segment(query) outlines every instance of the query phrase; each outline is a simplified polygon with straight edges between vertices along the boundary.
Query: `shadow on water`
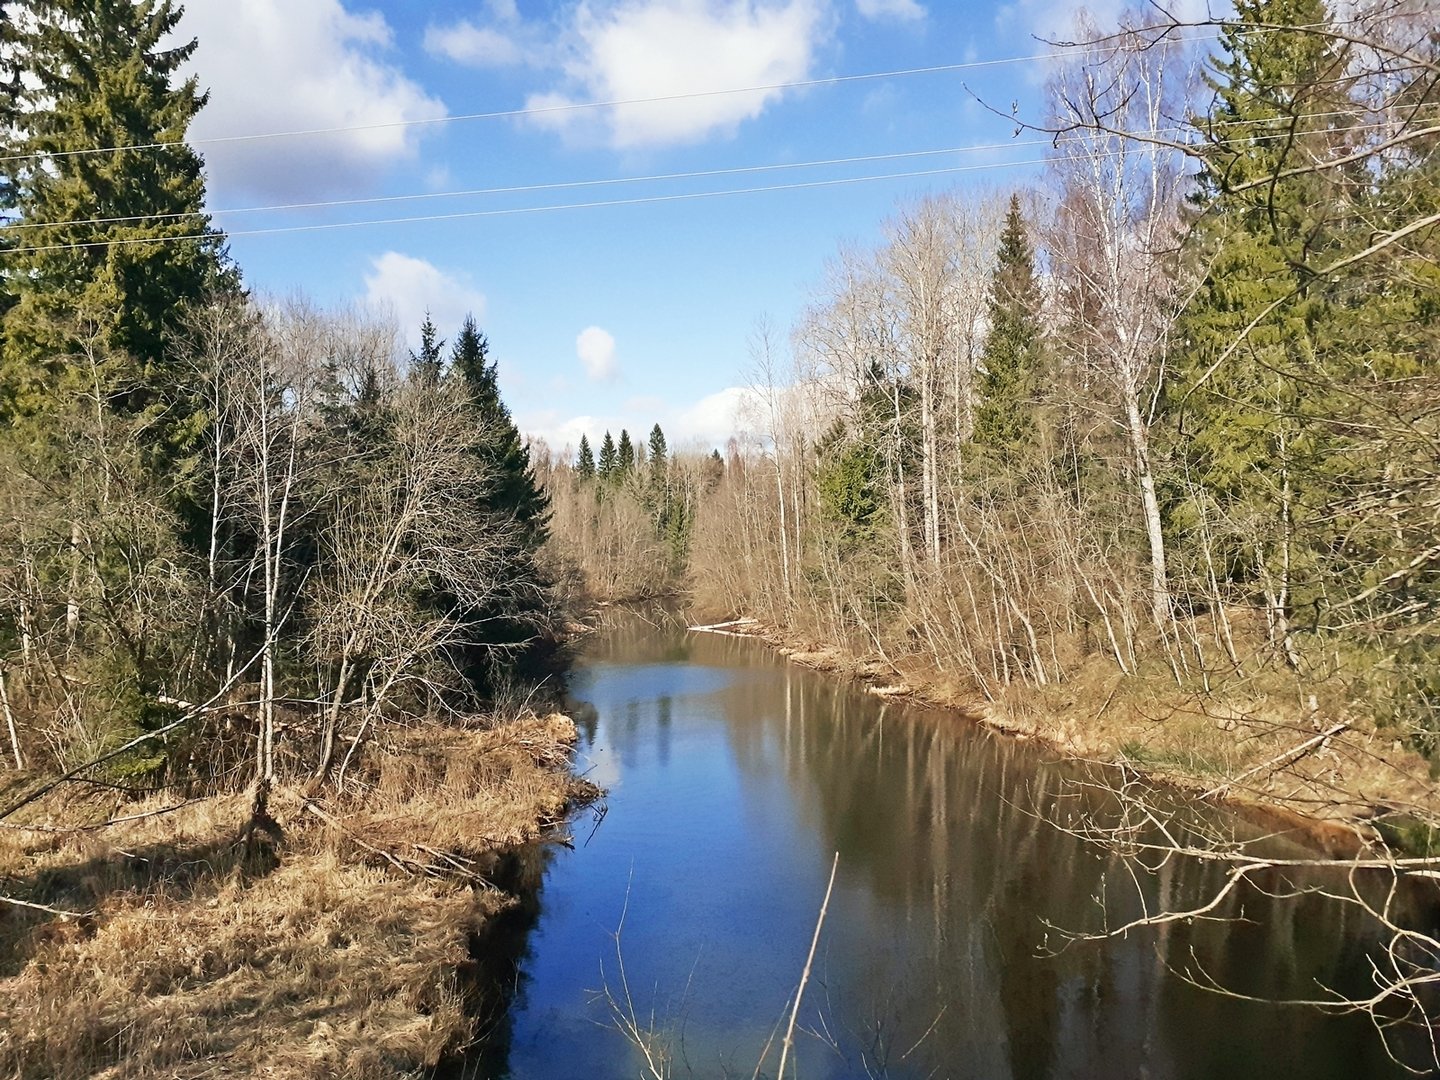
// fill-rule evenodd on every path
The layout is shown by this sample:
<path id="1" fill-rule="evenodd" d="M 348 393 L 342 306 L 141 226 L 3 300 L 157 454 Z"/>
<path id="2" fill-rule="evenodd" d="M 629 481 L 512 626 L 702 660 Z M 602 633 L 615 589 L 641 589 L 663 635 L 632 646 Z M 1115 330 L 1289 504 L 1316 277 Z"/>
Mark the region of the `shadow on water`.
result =
<path id="1" fill-rule="evenodd" d="M 492 943 L 496 963 L 513 971 L 511 1006 L 464 1074 L 476 1077 L 635 1077 L 642 1065 L 597 990 L 616 990 L 616 927 L 625 912 L 623 958 L 637 1013 L 673 1054 L 672 1076 L 750 1076 L 800 973 L 834 851 L 841 867 L 800 1023 L 800 1077 L 1221 1077 L 1318 1080 L 1399 1075 L 1367 1019 L 1245 1001 L 1200 991 L 1175 973 L 1201 968 L 1237 992 L 1263 997 L 1315 996 L 1318 987 L 1365 990 L 1372 939 L 1352 909 L 1314 894 L 1281 901 L 1265 894 L 1312 883 L 1273 877 L 1217 909 L 1217 919 L 1179 922 L 1127 938 L 1069 945 L 1048 925 L 1093 932 L 1160 905 L 1183 906 L 1211 893 L 1220 879 L 1217 867 L 1176 858 L 1152 875 L 1132 876 L 1114 854 L 1082 843 L 1052 824 L 1074 810 L 1076 768 L 947 715 L 879 700 L 837 680 L 783 664 L 752 642 L 639 623 L 619 626 L 591 640 L 571 685 L 581 771 L 610 791 L 608 817 L 590 841 L 536 862 L 535 908 L 513 926 L 516 940 Z"/>
<path id="2" fill-rule="evenodd" d="M 523 999 L 526 980 L 525 965 L 531 950 L 531 934 L 541 914 L 541 898 L 545 878 L 557 848 L 553 843 L 530 843 L 503 855 L 490 876 L 493 883 L 514 898 L 515 903 L 491 919 L 469 941 L 470 964 L 460 972 L 460 988 L 469 1014 L 475 1019 L 476 1042 L 465 1055 L 430 1071 L 431 1080 L 470 1080 L 507 1074 L 515 1004 Z"/>

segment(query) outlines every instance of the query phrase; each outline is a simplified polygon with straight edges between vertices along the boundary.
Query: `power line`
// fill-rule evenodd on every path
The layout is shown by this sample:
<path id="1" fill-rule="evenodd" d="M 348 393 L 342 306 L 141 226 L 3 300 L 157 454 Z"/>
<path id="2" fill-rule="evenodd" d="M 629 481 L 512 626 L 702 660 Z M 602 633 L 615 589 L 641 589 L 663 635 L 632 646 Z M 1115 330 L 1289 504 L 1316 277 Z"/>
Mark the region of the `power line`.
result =
<path id="1" fill-rule="evenodd" d="M 1039 158 L 1023 161 L 1008 161 L 855 177 L 837 178 L 753 187 L 558 204 L 455 212 L 440 214 L 237 230 L 223 233 L 199 232 L 179 235 L 135 237 L 13 248 L 7 254 L 20 254 L 187 241 L 222 237 L 256 236 L 329 231 L 371 226 L 421 223 L 533 214 L 558 211 L 690 201 L 728 196 L 843 186 L 852 184 L 956 174 L 967 172 L 1045 164 L 1048 159 Z"/>
<path id="2" fill-rule="evenodd" d="M 51 159 L 133 151 L 164 149 L 183 145 L 200 146 L 395 129 L 404 129 L 482 120 L 509 119 L 616 107 L 692 100 L 723 96 L 800 89 L 920 75 L 949 73 L 1056 59 L 1058 54 L 1049 52 L 912 68 L 679 93 L 633 98 L 566 103 L 436 117 L 211 137 L 191 140 L 181 139 L 51 152 L 41 155 Z M 1086 48 L 1072 47 L 1064 53 L 1068 56 L 1116 52 L 1116 45 L 1098 45 Z M 1163 47 L 1210 40 L 1210 34 L 1193 37 L 1164 37 L 1158 44 Z M 0 156 L 0 164 L 27 159 L 27 155 Z M 1163 27 L 1147 27 L 1136 31 L 1163 30 Z"/>
<path id="3" fill-rule="evenodd" d="M 160 221 L 183 218 L 216 217 L 255 213 L 321 209 L 429 200 L 523 193 L 752 174 L 765 172 L 834 166 L 998 150 L 1014 147 L 1049 146 L 1057 140 L 1033 139 L 879 154 L 658 174 L 541 183 L 499 187 L 405 194 L 233 208 L 132 215 L 102 218 L 72 219 L 49 222 L 18 222 L 5 228 L 19 230 L 82 225 L 103 225 L 142 221 Z M 1180 129 L 1164 128 L 1150 134 Z"/>
<path id="4" fill-rule="evenodd" d="M 695 201 L 728 196 L 838 187 L 863 183 L 919 178 L 1048 164 L 1054 158 L 1044 157 L 1018 161 L 1003 161 L 855 177 L 846 177 L 751 187 L 534 206 L 489 209 L 351 221 L 212 232 L 196 232 L 178 235 L 118 238 L 12 248 L 0 254 L 29 254 L 57 251 L 189 241 L 216 237 L 259 236 L 332 231 L 383 225 L 402 225 L 525 215 L 561 211 Z M 1243 137 L 1242 142 L 1289 138 L 1287 131 L 1274 134 Z M 1106 160 L 1125 156 L 1131 151 L 1124 149 L 1103 152 L 1092 156 Z M 710 170 L 710 174 L 753 171 L 772 167 L 759 166 L 733 170 Z M 942 150 L 893 155 L 899 157 L 950 152 Z M 1050 144 L 1052 140 L 1032 140 L 1022 145 Z M 871 155 L 869 160 L 885 160 L 892 155 Z M 584 181 L 552 186 L 581 186 Z M 540 190 L 552 185 L 532 185 L 531 190 Z M 978 151 L 987 147 L 967 148 Z"/>
<path id="5" fill-rule="evenodd" d="M 786 162 L 659 174 L 555 182 L 438 192 L 427 192 L 232 208 L 40 222 L 18 222 L 8 228 L 17 230 L 80 225 L 97 225 L 196 217 L 216 217 L 255 213 L 321 209 L 415 201 L 511 194 L 640 183 L 682 180 L 907 159 L 1003 149 L 1013 146 L 1051 145 L 1052 139 L 1012 140 L 1002 143 L 982 144 L 796 162 Z"/>
<path id="6" fill-rule="evenodd" d="M 309 210 L 524 193 L 720 177 L 780 171 L 1002 150 L 1016 147 L 1061 146 L 1086 140 L 1090 135 L 1060 136 L 1051 138 L 1019 140 L 879 154 L 668 173 L 429 192 L 227 208 L 35 222 L 19 221 L 3 227 L 0 232 L 88 225 L 104 225 L 240 215 L 245 214 Z M 1129 134 L 1146 137 L 1194 131 L 1190 125 L 1172 125 Z M 1286 117 L 1264 117 L 1227 123 L 1227 127 L 1260 125 L 1286 121 Z M 1203 143 L 1209 146 L 1251 142 L 1285 135 L 1244 137 Z M 1338 112 L 1307 114 L 1307 119 L 1348 116 L 1352 113 Z M 1362 131 L 1386 127 L 1379 123 L 1350 129 Z"/>

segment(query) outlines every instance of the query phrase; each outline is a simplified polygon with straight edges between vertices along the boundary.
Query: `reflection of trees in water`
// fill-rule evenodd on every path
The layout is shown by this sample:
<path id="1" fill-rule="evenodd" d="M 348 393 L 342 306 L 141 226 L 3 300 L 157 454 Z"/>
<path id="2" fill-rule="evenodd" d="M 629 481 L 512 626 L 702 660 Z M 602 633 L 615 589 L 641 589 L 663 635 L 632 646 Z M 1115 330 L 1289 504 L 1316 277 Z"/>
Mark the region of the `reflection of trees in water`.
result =
<path id="1" fill-rule="evenodd" d="M 593 749 L 599 722 L 599 712 L 591 703 L 575 699 L 567 699 L 566 704 L 567 713 L 576 725 L 578 737 L 578 750 L 587 752 Z"/>
<path id="2" fill-rule="evenodd" d="M 840 850 L 842 890 L 849 894 L 858 934 L 846 935 L 846 901 L 833 913 L 827 957 L 829 1025 L 847 1030 L 853 1052 L 871 1066 L 902 1053 L 934 1025 L 918 1056 L 932 1062 L 968 1061 L 967 1074 L 990 1076 L 1225 1075 L 1244 1061 L 1248 1073 L 1279 1032 L 1285 1046 L 1309 1043 L 1310 1077 L 1392 1074 L 1381 1047 L 1359 1019 L 1290 1012 L 1198 991 L 1170 973 L 1200 961 L 1227 985 L 1261 997 L 1313 992 L 1315 985 L 1363 985 L 1367 950 L 1376 943 L 1352 932 L 1345 907 L 1314 895 L 1282 904 L 1257 889 L 1237 894 L 1215 920 L 1168 926 L 1158 933 L 1046 952 L 1063 944 L 1044 924 L 1095 929 L 1213 892 L 1219 869 L 1189 860 L 1173 859 L 1156 874 L 1133 877 L 1119 860 L 1081 843 L 1050 823 L 1076 810 L 1075 767 L 1045 764 L 1037 750 L 922 710 L 882 703 L 828 678 L 789 668 L 779 680 L 737 681 L 725 694 L 730 743 L 742 770 L 771 769 L 778 754 L 803 817 L 818 833 L 818 851 Z M 1084 809 L 1102 815 L 1110 810 L 1098 797 Z"/>
<path id="3" fill-rule="evenodd" d="M 486 1080 L 508 1076 L 513 1030 L 513 1008 L 524 1001 L 526 982 L 525 966 L 532 956 L 531 935 L 539 920 L 544 879 L 556 851 L 552 843 L 530 843 L 501 857 L 491 880 L 517 899 L 514 904 L 491 919 L 470 940 L 471 969 L 463 975 L 461 988 L 476 1024 L 476 1043 L 462 1059 L 433 1073 L 436 1080 Z"/>

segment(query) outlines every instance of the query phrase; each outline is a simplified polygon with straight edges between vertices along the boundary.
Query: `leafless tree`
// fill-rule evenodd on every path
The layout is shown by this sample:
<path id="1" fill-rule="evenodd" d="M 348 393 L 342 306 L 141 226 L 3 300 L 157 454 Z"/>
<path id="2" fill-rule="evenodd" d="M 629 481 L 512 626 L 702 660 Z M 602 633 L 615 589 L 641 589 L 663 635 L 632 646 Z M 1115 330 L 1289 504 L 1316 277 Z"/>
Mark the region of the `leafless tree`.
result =
<path id="1" fill-rule="evenodd" d="M 1160 131 L 1184 110 L 1195 82 L 1195 66 L 1182 46 L 1163 42 L 1148 48 L 1134 35 L 1108 38 L 1104 52 L 1089 51 L 1071 61 L 1049 82 L 1049 96 L 1057 115 L 1055 128 L 1068 131 L 1052 160 L 1061 198 L 1050 249 L 1071 324 L 1059 339 L 1078 363 L 1104 381 L 1128 440 L 1150 556 L 1152 618 L 1163 633 L 1168 633 L 1172 616 L 1165 546 L 1150 435 L 1171 328 L 1185 297 L 1178 256 L 1184 178 L 1182 154 L 1154 141 L 1135 141 L 1114 130 L 1086 125 L 1085 119 L 1103 114 L 1124 131 Z"/>

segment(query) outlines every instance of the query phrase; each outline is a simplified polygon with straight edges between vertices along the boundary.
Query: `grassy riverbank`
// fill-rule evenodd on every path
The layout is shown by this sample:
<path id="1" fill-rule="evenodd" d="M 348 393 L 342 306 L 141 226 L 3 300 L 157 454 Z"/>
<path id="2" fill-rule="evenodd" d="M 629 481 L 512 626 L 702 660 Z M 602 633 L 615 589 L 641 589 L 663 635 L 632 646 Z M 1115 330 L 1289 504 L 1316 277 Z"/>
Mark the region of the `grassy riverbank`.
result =
<path id="1" fill-rule="evenodd" d="M 389 1077 L 418 1074 L 471 1041 L 498 988 L 486 985 L 472 950 L 493 920 L 522 901 L 505 874 L 505 855 L 562 818 L 568 805 L 595 793 L 568 771 L 574 723 L 556 714 L 462 728 L 429 726 L 397 731 L 369 749 L 340 795 L 309 796 L 299 785 L 277 788 L 269 804 L 275 823 L 253 844 L 238 843 L 250 806 L 242 794 L 188 801 L 162 793 L 134 803 L 101 785 L 65 788 L 0 829 L 0 870 L 8 897 L 36 906 L 0 905 L 0 1074 L 19 1077 Z"/>
<path id="2" fill-rule="evenodd" d="M 1125 675 L 1104 657 L 1093 657 L 1064 681 L 1044 686 L 1013 684 L 989 700 L 965 680 L 951 677 L 923 655 L 881 658 L 749 619 L 705 628 L 760 639 L 794 663 L 860 680 L 878 697 L 912 700 L 955 711 L 1013 737 L 1038 741 L 1069 757 L 1124 765 L 1264 817 L 1280 828 L 1304 832 L 1336 853 L 1349 853 L 1365 841 L 1379 837 L 1424 850 L 1428 834 L 1417 822 L 1440 813 L 1440 801 L 1427 759 L 1370 719 L 1333 701 L 1311 701 L 1280 671 L 1192 684 L 1161 664 Z"/>

